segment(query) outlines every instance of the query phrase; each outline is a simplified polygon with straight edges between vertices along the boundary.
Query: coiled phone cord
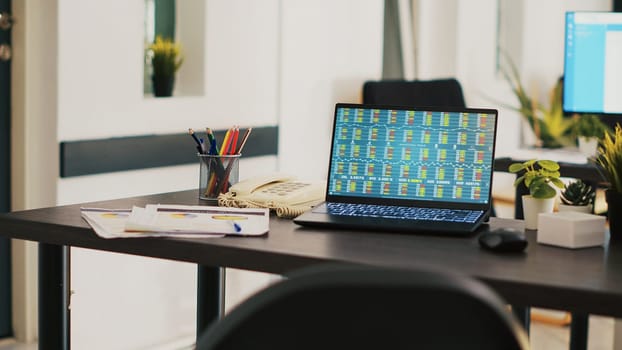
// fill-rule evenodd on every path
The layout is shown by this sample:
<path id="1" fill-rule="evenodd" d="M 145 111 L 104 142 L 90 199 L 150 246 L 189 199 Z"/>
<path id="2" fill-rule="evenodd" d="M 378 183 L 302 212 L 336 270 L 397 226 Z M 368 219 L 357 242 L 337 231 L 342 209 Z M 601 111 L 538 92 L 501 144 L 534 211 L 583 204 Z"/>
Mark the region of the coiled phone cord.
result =
<path id="1" fill-rule="evenodd" d="M 311 209 L 312 205 L 286 205 L 271 201 L 263 203 L 244 199 L 238 199 L 230 193 L 223 193 L 218 196 L 218 205 L 226 207 L 247 208 L 266 208 L 273 209 L 278 217 L 291 219 L 296 217 L 308 210 Z"/>

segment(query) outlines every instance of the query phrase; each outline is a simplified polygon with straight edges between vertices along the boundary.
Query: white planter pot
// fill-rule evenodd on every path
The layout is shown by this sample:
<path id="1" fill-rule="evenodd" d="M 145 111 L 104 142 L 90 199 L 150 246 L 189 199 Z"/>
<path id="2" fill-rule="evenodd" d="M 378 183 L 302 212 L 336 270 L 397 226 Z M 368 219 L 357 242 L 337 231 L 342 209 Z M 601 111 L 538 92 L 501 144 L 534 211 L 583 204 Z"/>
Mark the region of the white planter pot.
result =
<path id="1" fill-rule="evenodd" d="M 592 206 L 591 205 L 577 206 L 572 205 L 568 205 L 561 203 L 558 206 L 558 210 L 561 212 L 579 212 L 584 213 L 591 214 L 592 210 Z"/>
<path id="2" fill-rule="evenodd" d="M 587 157 L 591 157 L 597 155 L 598 139 L 596 138 L 588 138 L 581 136 L 579 137 L 578 138 L 578 144 L 580 152 Z"/>
<path id="3" fill-rule="evenodd" d="M 556 197 L 546 199 L 534 198 L 530 195 L 522 195 L 523 212 L 525 225 L 525 229 L 533 230 L 537 230 L 538 224 L 538 214 L 543 213 L 552 213 L 555 203 Z"/>

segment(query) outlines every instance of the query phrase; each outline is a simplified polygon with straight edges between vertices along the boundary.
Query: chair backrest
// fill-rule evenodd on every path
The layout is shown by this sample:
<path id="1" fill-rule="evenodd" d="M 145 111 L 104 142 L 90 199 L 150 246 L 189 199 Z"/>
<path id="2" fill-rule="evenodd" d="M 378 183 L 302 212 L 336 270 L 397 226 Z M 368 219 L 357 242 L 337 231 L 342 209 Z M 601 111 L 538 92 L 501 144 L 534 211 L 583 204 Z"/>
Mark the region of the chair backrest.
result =
<path id="1" fill-rule="evenodd" d="M 196 346 L 198 350 L 225 349 L 372 349 L 507 349 L 529 349 L 526 334 L 499 297 L 481 282 L 463 276 L 437 271 L 416 271 L 347 266 L 326 268 L 308 270 L 270 286 L 242 303 L 221 320 L 212 325 L 200 338 Z"/>
<path id="2" fill-rule="evenodd" d="M 414 107 L 426 106 L 431 107 L 466 107 L 462 90 L 460 83 L 455 79 L 451 78 L 449 79 L 427 80 L 416 80 L 412 81 L 400 80 L 392 80 L 370 81 L 366 82 L 363 87 L 363 103 L 368 104 L 400 105 Z"/>

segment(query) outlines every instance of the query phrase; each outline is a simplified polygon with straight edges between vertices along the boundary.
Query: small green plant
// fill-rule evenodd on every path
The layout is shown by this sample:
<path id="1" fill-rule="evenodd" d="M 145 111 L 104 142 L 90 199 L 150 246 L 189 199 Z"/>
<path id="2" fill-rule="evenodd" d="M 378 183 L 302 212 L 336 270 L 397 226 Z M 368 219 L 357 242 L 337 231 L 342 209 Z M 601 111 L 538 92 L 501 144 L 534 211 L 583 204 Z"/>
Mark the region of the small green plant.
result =
<path id="1" fill-rule="evenodd" d="M 583 180 L 578 179 L 577 181 L 571 182 L 564 187 L 560 194 L 560 198 L 562 203 L 567 205 L 578 206 L 583 206 L 593 204 L 595 197 L 595 190 L 589 185 L 582 181 Z"/>
<path id="2" fill-rule="evenodd" d="M 184 60 L 181 51 L 181 45 L 172 41 L 172 40 L 163 38 L 158 36 L 155 40 L 149 47 L 149 53 L 153 69 L 153 75 L 163 77 L 172 77 L 180 67 Z"/>
<path id="3" fill-rule="evenodd" d="M 611 189 L 618 193 L 622 193 L 622 127 L 617 123 L 613 134 L 607 133 L 605 134 L 601 144 L 598 149 L 598 154 L 596 161 L 602 168 L 604 175 L 608 181 Z"/>
<path id="4" fill-rule="evenodd" d="M 605 124 L 601 120 L 597 115 L 591 114 L 584 115 L 575 115 L 573 118 L 574 122 L 572 128 L 572 133 L 578 137 L 581 137 L 602 139 L 606 133 L 610 133 L 612 130 Z"/>
<path id="5" fill-rule="evenodd" d="M 564 189 L 564 184 L 560 179 L 559 164 L 551 160 L 539 160 L 533 159 L 522 163 L 514 163 L 509 166 L 509 172 L 514 173 L 525 172 L 514 181 L 514 186 L 518 186 L 522 183 L 524 183 L 532 197 L 541 199 L 552 198 L 558 193 L 553 185 L 561 189 Z"/>

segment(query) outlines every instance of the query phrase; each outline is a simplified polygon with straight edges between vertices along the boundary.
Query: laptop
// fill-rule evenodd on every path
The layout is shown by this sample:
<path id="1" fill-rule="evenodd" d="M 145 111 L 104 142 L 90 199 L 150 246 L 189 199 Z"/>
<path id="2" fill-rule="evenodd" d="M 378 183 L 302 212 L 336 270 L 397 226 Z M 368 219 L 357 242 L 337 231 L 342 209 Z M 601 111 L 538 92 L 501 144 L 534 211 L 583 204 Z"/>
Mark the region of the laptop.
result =
<path id="1" fill-rule="evenodd" d="M 326 196 L 324 202 L 294 219 L 295 223 L 305 226 L 425 233 L 445 233 L 453 235 L 464 235 L 474 232 L 490 215 L 494 153 L 498 111 L 493 109 L 443 108 L 430 107 L 420 108 L 338 103 L 335 109 Z"/>

